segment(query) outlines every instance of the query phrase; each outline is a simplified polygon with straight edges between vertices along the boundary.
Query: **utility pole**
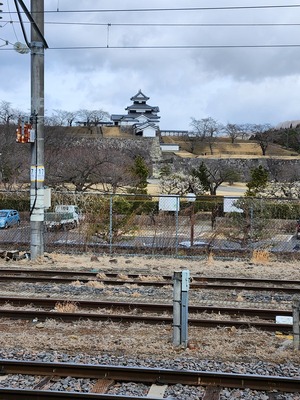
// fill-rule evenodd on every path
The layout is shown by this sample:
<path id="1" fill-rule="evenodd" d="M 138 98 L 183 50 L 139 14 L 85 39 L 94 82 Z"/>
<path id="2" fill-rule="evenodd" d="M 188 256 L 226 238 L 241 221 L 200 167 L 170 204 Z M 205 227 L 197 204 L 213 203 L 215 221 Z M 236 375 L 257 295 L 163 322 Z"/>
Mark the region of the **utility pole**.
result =
<path id="1" fill-rule="evenodd" d="M 32 126 L 35 130 L 35 140 L 31 145 L 31 172 L 30 201 L 30 251 L 31 259 L 34 260 L 44 255 L 44 181 L 45 177 L 44 158 L 44 47 L 45 47 L 40 34 L 44 35 L 44 0 L 31 0 L 31 15 L 36 24 L 31 24 L 31 41 L 30 45 L 31 55 L 31 112 Z"/>

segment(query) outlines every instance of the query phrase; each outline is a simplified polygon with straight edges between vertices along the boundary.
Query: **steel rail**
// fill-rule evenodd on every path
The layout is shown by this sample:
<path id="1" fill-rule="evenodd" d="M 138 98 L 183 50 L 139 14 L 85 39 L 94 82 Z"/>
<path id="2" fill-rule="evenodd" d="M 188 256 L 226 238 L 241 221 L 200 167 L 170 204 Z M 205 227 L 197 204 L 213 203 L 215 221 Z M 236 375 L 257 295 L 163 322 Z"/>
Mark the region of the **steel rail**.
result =
<path id="1" fill-rule="evenodd" d="M 286 392 L 300 392 L 300 379 L 280 376 L 271 376 L 251 374 L 242 374 L 218 372 L 206 371 L 180 370 L 176 370 L 156 368 L 134 367 L 103 365 L 64 363 L 48 363 L 33 361 L 12 360 L 0 359 L 0 371 L 1 375 L 10 374 L 43 375 L 52 376 L 52 375 L 64 377 L 70 376 L 80 378 L 99 379 L 103 378 L 117 381 L 153 383 L 160 384 L 176 384 L 202 386 L 208 385 L 235 388 L 247 388 L 259 390 L 278 390 Z"/>
<path id="2" fill-rule="evenodd" d="M 45 390 L 41 390 L 9 389 L 0 389 L 0 399 L 7 400 L 40 400 L 73 399 L 77 399 L 82 400 L 87 399 L 110 400 L 159 400 L 159 398 L 150 396 L 145 397 L 135 396 L 120 395 L 98 394 L 78 392 L 66 392 Z"/>
<path id="3" fill-rule="evenodd" d="M 234 290 L 260 291 L 294 293 L 300 293 L 300 287 L 265 286 L 258 286 L 242 284 L 241 285 L 237 284 L 233 285 L 232 283 L 224 284 L 197 282 L 190 282 L 190 289 L 202 289 L 225 290 L 229 289 Z M 21 281 L 33 283 L 40 282 L 45 282 L 59 284 L 70 284 L 76 280 L 76 274 L 72 277 L 62 277 L 52 276 L 54 277 L 12 275 L 14 276 L 0 276 L 0 282 L 15 281 Z M 129 279 L 125 280 L 121 279 L 105 279 L 97 278 L 96 281 L 97 281 L 107 285 L 119 285 L 131 284 L 143 286 L 153 286 L 158 287 L 172 285 L 172 281 L 159 281 L 135 280 Z M 87 283 L 91 281 L 95 281 L 93 278 L 80 278 L 80 282 Z"/>
<path id="4" fill-rule="evenodd" d="M 128 311 L 139 310 L 144 312 L 161 313 L 166 312 L 173 313 L 173 304 L 153 303 L 122 302 L 79 300 L 75 299 L 55 298 L 18 297 L 4 296 L 0 296 L 0 304 L 10 304 L 14 306 L 24 306 L 33 305 L 37 307 L 41 306 L 45 308 L 52 309 L 58 304 L 73 303 L 78 307 L 89 309 L 120 309 Z M 233 315 L 254 316 L 270 320 L 270 319 L 275 320 L 276 316 L 292 316 L 292 310 L 264 309 L 256 309 L 241 307 L 239 307 L 239 303 L 233 307 L 197 305 L 189 305 L 188 308 L 189 313 L 213 313 Z"/>
<path id="5" fill-rule="evenodd" d="M 140 272 L 141 273 L 124 273 L 124 271 L 114 272 L 109 272 L 103 271 L 100 267 L 97 271 L 93 270 L 92 271 L 82 270 L 77 271 L 73 270 L 49 270 L 16 268 L 0 268 L 0 276 L 17 274 L 16 275 L 28 274 L 35 275 L 59 277 L 61 276 L 68 277 L 82 277 L 86 279 L 90 278 L 94 278 L 99 274 L 104 274 L 109 279 L 118 278 L 121 274 L 126 276 L 130 279 L 137 280 L 144 276 L 157 278 L 157 275 Z M 254 283 L 286 285 L 300 285 L 300 280 L 295 280 L 264 278 L 231 277 L 212 277 L 191 275 L 192 281 L 204 283 L 214 282 L 233 283 L 238 282 L 250 284 Z M 172 275 L 160 275 L 160 277 L 165 284 L 172 283 Z"/>
<path id="6" fill-rule="evenodd" d="M 32 310 L 12 310 L 6 309 L 4 310 L 0 310 L 0 318 L 16 319 L 38 321 L 42 322 L 51 319 L 67 322 L 71 322 L 83 320 L 98 321 L 108 321 L 118 323 L 132 323 L 153 324 L 172 325 L 173 321 L 173 317 L 157 316 L 123 315 L 117 314 L 81 313 L 60 312 Z M 202 319 L 194 318 L 189 318 L 188 322 L 190 326 L 211 328 L 220 327 L 231 327 L 233 326 L 240 329 L 248 329 L 251 327 L 265 331 L 274 332 L 278 331 L 290 333 L 293 328 L 291 324 L 275 323 L 250 321 L 230 320 Z"/>

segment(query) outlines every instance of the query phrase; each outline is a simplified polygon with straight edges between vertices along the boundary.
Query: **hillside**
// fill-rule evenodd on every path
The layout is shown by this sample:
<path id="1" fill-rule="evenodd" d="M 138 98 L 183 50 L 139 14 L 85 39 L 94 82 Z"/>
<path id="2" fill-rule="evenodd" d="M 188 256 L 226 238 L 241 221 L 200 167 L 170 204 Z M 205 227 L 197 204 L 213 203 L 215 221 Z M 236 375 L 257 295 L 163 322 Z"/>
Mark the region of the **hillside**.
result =
<path id="1" fill-rule="evenodd" d="M 191 157 L 204 156 L 211 157 L 209 156 L 220 157 L 237 157 L 241 158 L 248 157 L 262 157 L 262 151 L 258 143 L 254 141 L 244 140 L 238 140 L 232 144 L 229 138 L 218 138 L 216 142 L 213 145 L 213 156 L 207 143 L 193 138 L 184 138 L 167 136 L 162 138 L 162 143 L 175 143 L 179 145 L 180 151 L 175 154 L 182 157 Z M 290 157 L 295 158 L 300 158 L 300 156 L 293 151 L 276 144 L 269 144 L 266 154 L 268 156 L 284 158 Z"/>
<path id="2" fill-rule="evenodd" d="M 204 156 L 208 158 L 215 157 L 230 158 L 234 157 L 239 158 L 258 158 L 262 157 L 262 151 L 258 143 L 254 141 L 240 139 L 235 141 L 235 143 L 231 143 L 231 139 L 222 137 L 217 139 L 213 146 L 213 156 L 211 153 L 208 143 L 195 138 L 172 136 L 164 136 L 159 140 L 163 143 L 168 144 L 179 144 L 180 151 L 174 153 L 179 157 L 186 158 L 195 158 Z M 133 139 L 135 137 L 131 132 L 121 131 L 119 127 L 115 126 L 99 126 L 97 127 L 64 127 L 66 134 L 83 137 L 97 137 L 123 139 L 129 138 Z M 267 149 L 266 156 L 277 158 L 300 158 L 300 155 L 293 150 L 289 149 L 277 144 L 270 144 Z"/>

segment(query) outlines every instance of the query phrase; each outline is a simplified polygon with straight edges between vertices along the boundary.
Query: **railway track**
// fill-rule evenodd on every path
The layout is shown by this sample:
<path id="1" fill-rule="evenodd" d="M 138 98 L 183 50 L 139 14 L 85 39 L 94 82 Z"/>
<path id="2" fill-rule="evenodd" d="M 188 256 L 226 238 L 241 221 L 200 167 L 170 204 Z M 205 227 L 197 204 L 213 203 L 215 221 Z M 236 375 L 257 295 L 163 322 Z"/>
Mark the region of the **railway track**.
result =
<path id="1" fill-rule="evenodd" d="M 209 400 L 218 399 L 223 389 L 230 388 L 249 389 L 266 392 L 270 398 L 276 399 L 276 392 L 289 393 L 300 392 L 300 379 L 287 377 L 230 373 L 206 371 L 176 370 L 156 368 L 135 367 L 66 363 L 50 363 L 31 361 L 7 360 L 0 360 L 0 369 L 2 377 L 0 388 L 0 399 L 41 399 L 45 400 L 52 399 L 103 399 L 110 400 L 114 399 L 125 400 L 133 399 L 138 400 L 146 399 L 155 400 L 162 398 L 168 387 L 172 385 L 180 384 L 184 387 L 192 386 L 197 388 L 203 399 Z M 64 377 L 71 377 L 95 380 L 92 389 L 89 393 L 80 393 L 66 389 L 65 391 L 51 391 L 51 379 L 57 380 Z M 134 396 L 110 394 L 108 389 L 112 386 L 121 382 L 134 382 L 138 384 L 146 384 L 149 389 L 146 396 Z M 4 388 L 5 377 L 12 375 L 35 375 L 41 378 L 39 382 L 32 387 L 24 389 Z M 179 397 L 167 397 L 171 400 Z"/>
<path id="2" fill-rule="evenodd" d="M 46 307 L 52 307 L 51 310 L 13 309 L 0 309 L 0 318 L 5 318 L 37 321 L 41 322 L 50 319 L 66 322 L 70 322 L 86 320 L 95 321 L 109 321 L 117 323 L 131 323 L 156 324 L 173 325 L 173 316 L 147 315 L 148 314 L 138 315 L 128 312 L 139 309 L 145 312 L 155 312 L 155 304 L 131 303 L 119 303 L 82 301 L 76 302 L 76 306 L 89 306 L 98 310 L 96 313 L 79 311 L 73 312 L 61 312 L 52 309 L 57 303 L 63 304 L 65 300 L 53 299 L 19 298 L 0 297 L 0 302 L 3 304 L 8 302 L 15 305 L 23 305 L 27 304 Z M 235 327 L 241 329 L 247 329 L 253 327 L 266 331 L 273 332 L 279 331 L 289 333 L 292 331 L 293 327 L 289 324 L 251 320 L 233 319 L 210 319 L 194 316 L 189 316 L 188 322 L 190 326 L 211 328 L 212 327 Z M 243 316 L 246 314 L 251 317 L 257 317 L 258 314 L 267 316 L 267 319 L 271 319 L 275 320 L 276 315 L 292 316 L 286 311 L 279 311 L 277 315 L 275 310 L 262 310 L 248 309 L 240 309 L 241 313 L 235 308 L 224 308 L 224 314 L 230 314 L 236 317 L 238 315 Z M 194 313 L 208 311 L 215 313 L 222 308 L 213 307 L 209 311 L 209 307 L 191 306 L 188 311 Z M 160 312 L 172 312 L 172 305 L 157 304 L 157 310 Z M 116 313 L 109 312 L 103 313 L 99 312 L 99 308 L 107 308 L 121 310 Z M 127 314 L 123 311 L 127 310 Z"/>
<path id="3" fill-rule="evenodd" d="M 64 303 L 67 299 L 26 297 L 0 296 L 0 304 L 9 304 L 23 307 L 30 304 L 31 309 L 22 310 L 18 309 L 0 309 L 0 318 L 44 321 L 48 319 L 53 319 L 65 322 L 71 322 L 80 320 L 103 321 L 110 321 L 120 323 L 132 323 L 163 324 L 172 325 L 173 321 L 172 315 L 145 315 L 145 313 L 159 314 L 164 313 L 172 314 L 173 304 L 165 304 L 126 302 L 69 300 L 86 311 L 66 312 L 60 312 L 54 309 L 57 303 Z M 292 325 L 284 323 L 280 324 L 274 322 L 277 315 L 292 317 L 292 310 L 259 309 L 243 308 L 239 306 L 225 307 L 189 305 L 189 325 L 199 327 L 234 327 L 242 329 L 252 327 L 266 331 L 274 332 L 279 331 L 288 333 L 292 332 Z M 0 269 L 0 280 L 11 281 L 41 282 L 69 284 L 77 280 L 83 283 L 93 281 L 116 286 L 128 284 L 141 285 L 160 287 L 173 284 L 172 277 L 168 275 L 158 277 L 135 274 L 122 275 L 120 279 L 120 273 L 99 273 L 95 271 L 33 270 Z M 296 287 L 287 286 L 296 283 L 289 280 L 284 282 L 275 280 L 271 281 L 274 286 L 269 287 L 270 280 L 237 278 L 241 285 L 233 285 L 235 278 L 203 277 L 192 277 L 191 289 L 200 288 L 213 289 L 218 288 L 234 290 L 238 288 L 245 290 L 249 289 L 258 291 L 269 290 L 299 291 Z M 196 315 L 201 313 L 218 314 L 226 317 L 220 318 L 207 318 Z M 45 310 L 31 310 L 32 306 L 45 308 Z M 242 320 L 249 316 L 253 320 Z M 257 321 L 257 318 L 269 321 Z M 281 287 L 277 286 L 281 282 Z M 100 313 L 100 309 L 105 310 Z"/>
<path id="4" fill-rule="evenodd" d="M 140 312 L 163 313 L 173 313 L 173 305 L 164 303 L 145 303 L 141 302 L 107 301 L 81 300 L 76 299 L 72 300 L 64 298 L 48 298 L 0 296 L 0 304 L 9 304 L 22 307 L 30 304 L 36 307 L 43 307 L 46 309 L 53 309 L 58 303 L 62 304 L 66 302 L 72 302 L 79 308 L 94 310 L 104 309 Z M 292 310 L 270 309 L 247 308 L 235 306 L 233 307 L 213 306 L 201 305 L 189 305 L 189 314 L 196 314 L 204 313 L 214 314 L 225 314 L 233 316 L 242 316 L 257 317 L 268 320 L 275 320 L 276 316 L 292 316 Z"/>
<path id="5" fill-rule="evenodd" d="M 116 285 L 133 284 L 143 286 L 152 286 L 159 287 L 173 284 L 172 276 L 156 276 L 136 274 L 111 273 L 80 271 L 64 271 L 60 270 L 56 271 L 48 270 L 31 270 L 25 269 L 21 270 L 11 269 L 0 269 L 0 282 L 20 281 L 33 283 L 40 282 L 51 282 L 57 284 L 68 284 L 78 280 L 85 283 L 95 280 L 107 285 Z M 238 278 L 208 277 L 201 277 L 193 276 L 189 287 L 192 289 L 207 289 L 220 290 L 224 289 L 254 291 L 282 292 L 283 293 L 295 294 L 300 293 L 300 281 L 290 280 L 264 279 Z"/>

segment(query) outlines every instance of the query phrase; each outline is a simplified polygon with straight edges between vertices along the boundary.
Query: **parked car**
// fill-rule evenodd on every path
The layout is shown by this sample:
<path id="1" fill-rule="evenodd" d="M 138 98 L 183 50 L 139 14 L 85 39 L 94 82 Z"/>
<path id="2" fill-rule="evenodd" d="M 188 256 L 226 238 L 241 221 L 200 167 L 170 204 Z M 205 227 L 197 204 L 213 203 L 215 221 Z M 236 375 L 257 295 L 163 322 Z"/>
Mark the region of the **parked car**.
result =
<path id="1" fill-rule="evenodd" d="M 11 226 L 15 225 L 19 226 L 20 224 L 20 216 L 18 211 L 16 210 L 6 209 L 2 209 L 4 210 L 0 210 L 0 228 L 4 228 L 6 229 Z"/>

